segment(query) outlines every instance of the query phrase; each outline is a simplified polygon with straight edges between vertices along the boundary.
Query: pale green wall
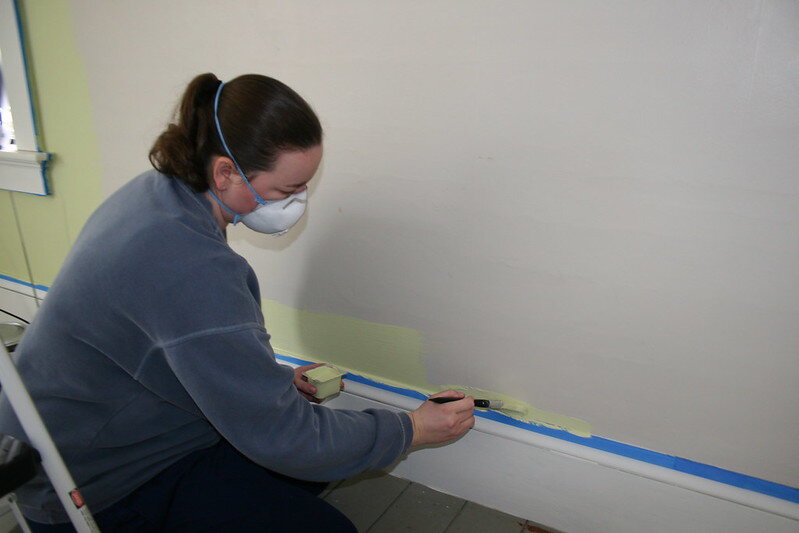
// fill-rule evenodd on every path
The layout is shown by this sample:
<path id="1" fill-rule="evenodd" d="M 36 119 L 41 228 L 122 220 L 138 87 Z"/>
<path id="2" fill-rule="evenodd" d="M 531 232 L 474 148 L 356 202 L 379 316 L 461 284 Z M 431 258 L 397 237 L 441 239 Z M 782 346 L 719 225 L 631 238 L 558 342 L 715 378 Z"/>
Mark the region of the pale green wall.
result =
<path id="1" fill-rule="evenodd" d="M 4 191 L 0 191 L 0 228 L 4 228 L 0 233 L 0 274 L 6 275 L 25 282 L 30 282 L 24 259 L 24 254 L 22 245 L 19 234 L 17 230 L 17 222 L 14 215 L 11 193 Z"/>
<path id="2" fill-rule="evenodd" d="M 29 279 L 22 252 L 22 242 L 27 252 L 34 284 L 49 286 L 86 219 L 102 198 L 101 177 L 97 140 L 93 124 L 84 64 L 76 48 L 72 15 L 68 2 L 61 0 L 39 2 L 27 0 L 20 3 L 34 99 L 38 118 L 40 147 L 54 155 L 47 175 L 51 196 L 43 197 L 19 193 L 0 192 L 0 222 L 4 228 L 19 225 L 21 235 L 6 230 L 0 242 L 0 273 L 25 281 Z M 12 197 L 16 207 L 16 221 L 12 208 Z"/>

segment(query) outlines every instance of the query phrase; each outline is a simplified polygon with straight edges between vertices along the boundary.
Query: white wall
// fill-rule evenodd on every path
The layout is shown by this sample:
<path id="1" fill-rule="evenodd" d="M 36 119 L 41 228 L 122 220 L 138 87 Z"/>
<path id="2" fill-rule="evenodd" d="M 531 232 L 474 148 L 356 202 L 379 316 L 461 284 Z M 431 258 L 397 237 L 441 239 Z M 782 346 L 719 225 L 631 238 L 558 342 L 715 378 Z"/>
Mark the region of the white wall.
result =
<path id="1" fill-rule="evenodd" d="M 600 436 L 799 487 L 799 357 L 799 97 L 799 4 L 788 1 L 581 1 L 300 2 L 117 1 L 74 0 L 73 16 L 89 79 L 107 192 L 147 168 L 146 153 L 189 78 L 210 70 L 225 79 L 250 71 L 272 75 L 291 85 L 314 105 L 326 129 L 326 158 L 312 191 L 308 219 L 295 236 L 279 242 L 234 230 L 230 240 L 258 271 L 264 296 L 290 306 L 411 328 L 423 333 L 429 382 L 466 384 L 506 393 L 544 409 L 588 420 Z"/>

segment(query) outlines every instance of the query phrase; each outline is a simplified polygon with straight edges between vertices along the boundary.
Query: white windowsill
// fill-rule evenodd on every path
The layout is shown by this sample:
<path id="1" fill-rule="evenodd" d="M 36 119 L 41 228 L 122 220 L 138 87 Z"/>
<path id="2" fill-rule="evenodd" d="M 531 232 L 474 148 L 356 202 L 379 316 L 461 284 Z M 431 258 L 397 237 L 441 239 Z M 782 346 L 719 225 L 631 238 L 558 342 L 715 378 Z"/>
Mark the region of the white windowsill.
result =
<path id="1" fill-rule="evenodd" d="M 51 157 L 50 153 L 26 150 L 0 151 L 0 189 L 43 195 L 48 194 L 44 175 L 44 167 Z"/>
<path id="2" fill-rule="evenodd" d="M 0 164 L 14 164 L 29 165 L 39 167 L 41 162 L 46 161 L 50 158 L 50 154 L 46 152 L 42 152 L 25 150 L 10 151 L 4 150 L 0 150 Z"/>

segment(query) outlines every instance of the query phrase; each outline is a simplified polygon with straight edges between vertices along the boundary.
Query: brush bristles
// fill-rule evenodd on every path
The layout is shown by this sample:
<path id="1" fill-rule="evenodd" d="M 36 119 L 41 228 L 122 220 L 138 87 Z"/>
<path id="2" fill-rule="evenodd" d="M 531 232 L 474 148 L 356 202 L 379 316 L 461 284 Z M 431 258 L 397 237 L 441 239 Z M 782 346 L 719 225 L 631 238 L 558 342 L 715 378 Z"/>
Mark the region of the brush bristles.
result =
<path id="1" fill-rule="evenodd" d="M 504 402 L 501 409 L 505 411 L 511 411 L 519 413 L 523 413 L 527 412 L 526 407 L 520 402 Z"/>

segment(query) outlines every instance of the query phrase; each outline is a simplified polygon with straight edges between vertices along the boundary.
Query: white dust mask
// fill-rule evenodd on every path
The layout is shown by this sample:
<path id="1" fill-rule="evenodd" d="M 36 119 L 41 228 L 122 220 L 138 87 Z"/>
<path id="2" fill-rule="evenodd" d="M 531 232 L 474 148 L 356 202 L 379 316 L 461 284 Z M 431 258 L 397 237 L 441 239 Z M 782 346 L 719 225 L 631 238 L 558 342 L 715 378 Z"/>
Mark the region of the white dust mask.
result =
<path id="1" fill-rule="evenodd" d="M 307 203 L 307 189 L 283 199 L 272 201 L 259 205 L 251 212 L 240 217 L 240 221 L 249 228 L 255 231 L 275 236 L 279 236 L 285 233 L 300 220 L 305 211 Z"/>

